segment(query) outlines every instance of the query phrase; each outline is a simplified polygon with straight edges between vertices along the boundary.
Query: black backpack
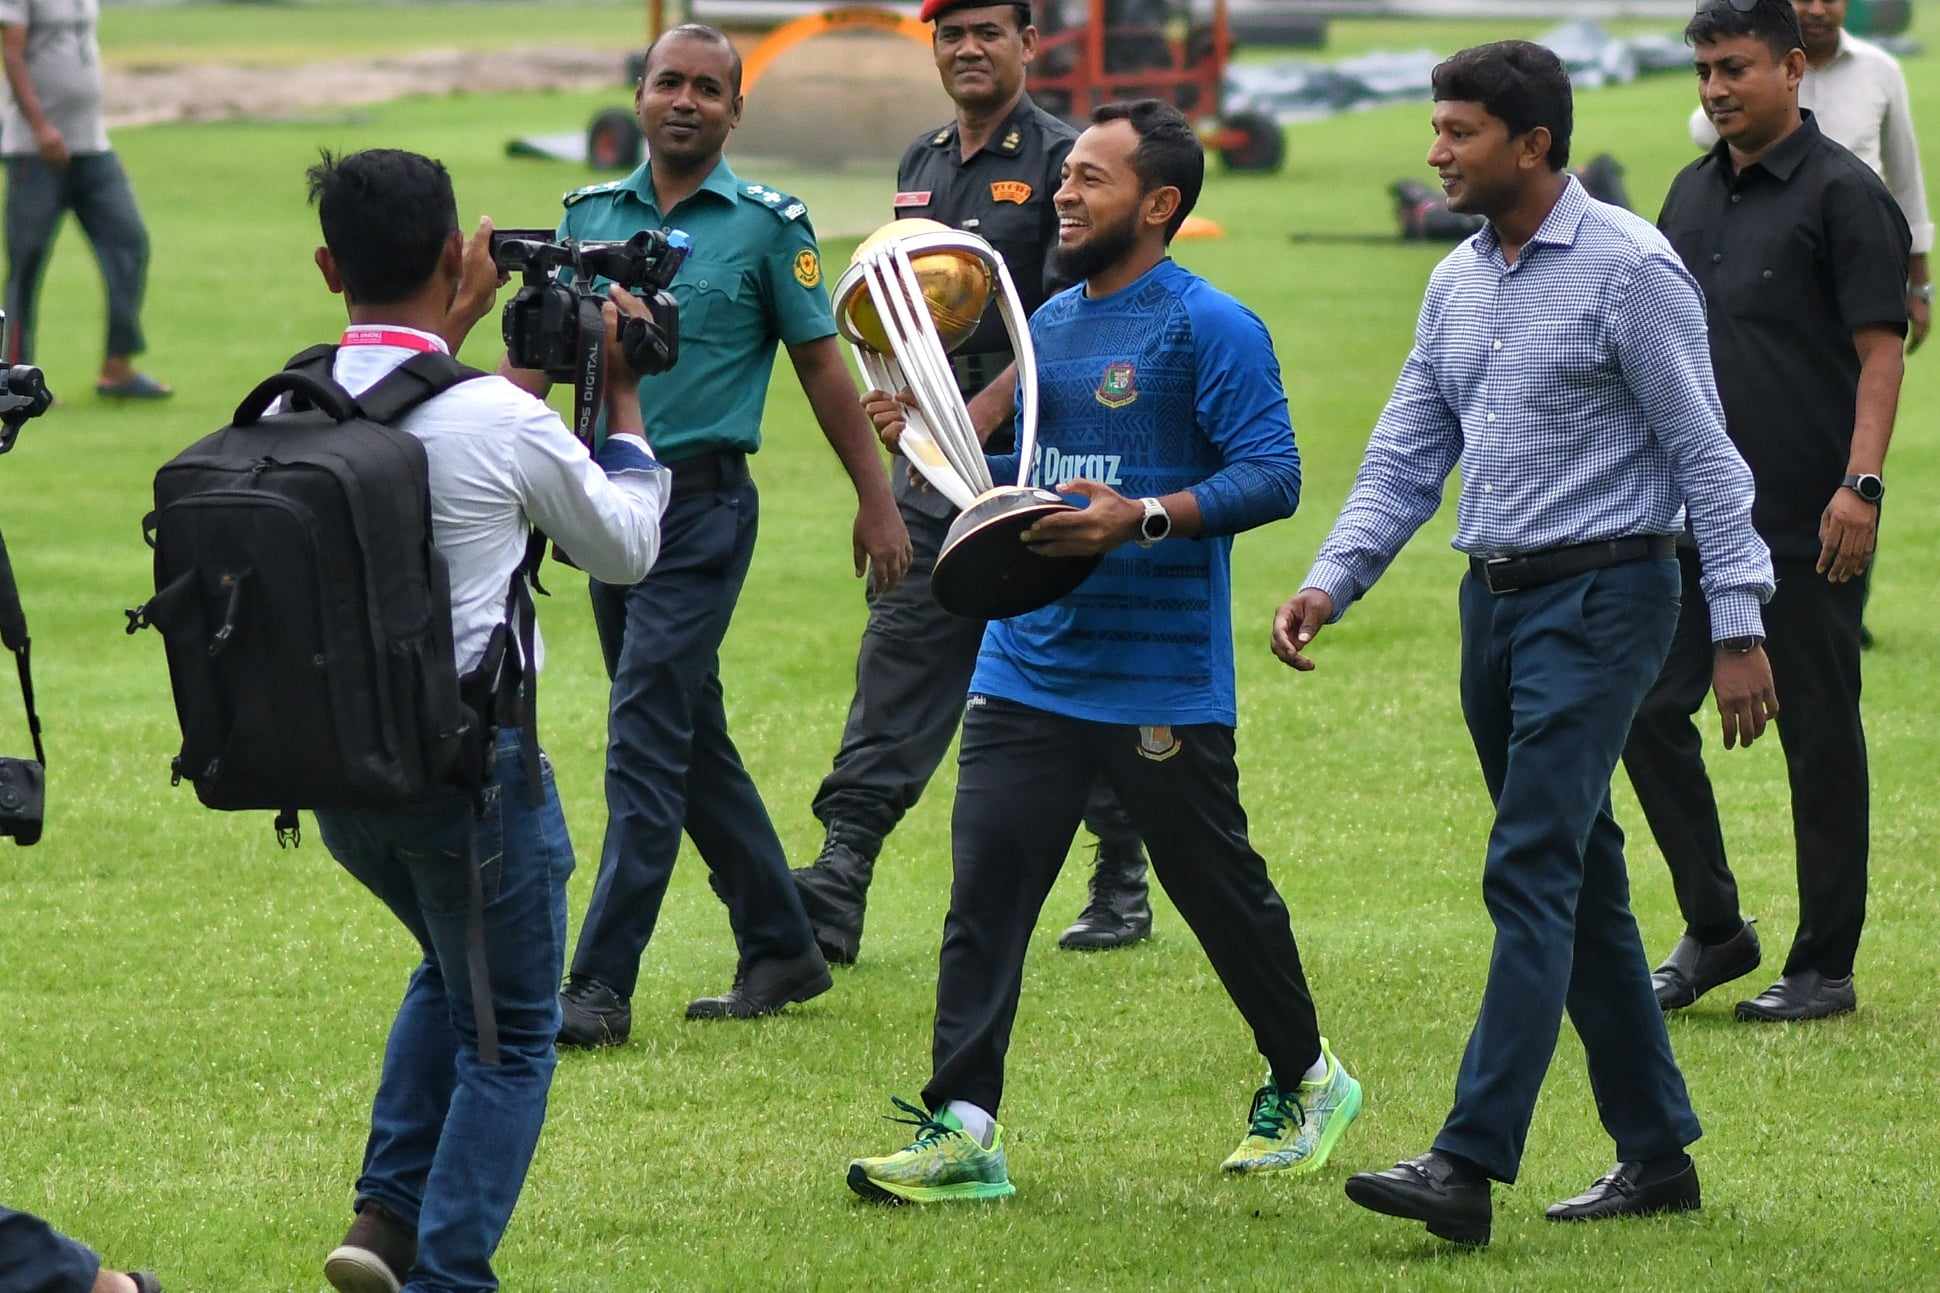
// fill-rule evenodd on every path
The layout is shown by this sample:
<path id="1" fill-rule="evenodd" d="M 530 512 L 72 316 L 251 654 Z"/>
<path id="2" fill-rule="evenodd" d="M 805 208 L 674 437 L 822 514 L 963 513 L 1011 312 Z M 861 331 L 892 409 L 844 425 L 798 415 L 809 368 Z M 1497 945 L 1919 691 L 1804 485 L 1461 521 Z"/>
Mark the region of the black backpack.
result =
<path id="1" fill-rule="evenodd" d="M 510 580 L 505 615 L 480 667 L 461 681 L 455 669 L 448 564 L 434 545 L 427 459 L 422 442 L 394 424 L 427 400 L 483 374 L 437 352 L 416 355 L 356 398 L 332 378 L 335 346 L 305 350 L 241 401 L 230 425 L 197 442 L 158 469 L 144 533 L 154 550 L 155 596 L 129 615 L 128 633 L 153 625 L 163 636 L 183 745 L 172 761 L 173 781 L 190 780 L 204 805 L 221 810 L 275 809 L 279 843 L 300 840 L 296 809 L 392 810 L 458 786 L 481 804 L 497 723 L 515 722 L 534 735 L 533 696 L 521 662 L 531 659 L 534 617 L 526 580 L 544 540 L 535 534 L 526 565 Z M 495 1057 L 480 919 L 473 919 L 471 978 L 482 1052 Z M 538 785 L 536 739 L 526 747 L 528 780 Z M 472 914 L 483 916 L 474 865 Z M 285 410 L 263 416 L 285 394 Z M 515 629 L 524 652 L 508 650 Z"/>

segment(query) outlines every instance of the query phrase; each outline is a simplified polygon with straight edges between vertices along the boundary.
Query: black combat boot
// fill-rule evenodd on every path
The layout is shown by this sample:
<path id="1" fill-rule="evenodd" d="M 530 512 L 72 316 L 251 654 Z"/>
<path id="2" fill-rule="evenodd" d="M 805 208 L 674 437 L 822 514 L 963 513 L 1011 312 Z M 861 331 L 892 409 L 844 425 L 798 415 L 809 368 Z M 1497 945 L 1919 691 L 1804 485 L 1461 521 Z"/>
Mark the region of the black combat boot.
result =
<path id="1" fill-rule="evenodd" d="M 792 871 L 817 943 L 828 963 L 848 965 L 857 961 L 869 886 L 883 837 L 844 820 L 830 821 L 822 850 L 813 865 Z"/>
<path id="2" fill-rule="evenodd" d="M 1103 950 L 1125 946 L 1150 937 L 1153 915 L 1148 901 L 1147 860 L 1141 843 L 1134 839 L 1124 842 L 1100 843 L 1089 887 L 1090 899 L 1077 921 L 1060 935 L 1059 947 L 1066 950 Z"/>

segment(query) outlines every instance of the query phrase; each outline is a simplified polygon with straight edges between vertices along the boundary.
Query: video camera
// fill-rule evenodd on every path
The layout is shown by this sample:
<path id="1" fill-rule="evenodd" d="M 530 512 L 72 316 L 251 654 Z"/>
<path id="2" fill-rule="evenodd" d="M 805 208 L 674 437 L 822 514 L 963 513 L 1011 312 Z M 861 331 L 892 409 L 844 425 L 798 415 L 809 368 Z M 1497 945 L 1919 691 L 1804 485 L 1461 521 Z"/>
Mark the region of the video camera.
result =
<path id="1" fill-rule="evenodd" d="M 31 365 L 0 365 L 0 455 L 13 448 L 18 435 L 26 422 L 43 414 L 51 407 L 54 397 L 46 385 L 42 371 Z M 8 325 L 4 311 L 0 311 L 0 355 L 5 353 Z"/>
<path id="2" fill-rule="evenodd" d="M 40 722 L 35 708 L 30 667 L 30 638 L 4 539 L 0 537 L 0 643 L 16 657 L 27 720 L 35 752 L 35 759 L 0 757 L 0 837 L 13 837 L 23 848 L 39 841 L 43 828 L 45 761 Z M 54 401 L 40 369 L 25 365 L 0 365 L 0 454 L 11 450 L 24 423 L 45 413 Z M 5 313 L 0 310 L 0 354 L 4 354 L 8 329 Z"/>
<path id="3" fill-rule="evenodd" d="M 593 285 L 602 277 L 645 298 L 649 318 L 623 317 L 620 340 L 630 368 L 646 376 L 670 370 L 678 360 L 678 306 L 668 289 L 691 249 L 691 239 L 682 231 L 645 230 L 623 242 L 556 240 L 551 230 L 516 230 L 495 231 L 491 241 L 491 257 L 501 271 L 522 273 L 523 285 L 502 312 L 502 330 L 509 362 L 515 367 L 541 371 L 554 380 L 575 383 L 575 433 L 590 446 L 603 388 L 604 292 Z M 571 270 L 571 283 L 558 282 L 560 270 Z"/>

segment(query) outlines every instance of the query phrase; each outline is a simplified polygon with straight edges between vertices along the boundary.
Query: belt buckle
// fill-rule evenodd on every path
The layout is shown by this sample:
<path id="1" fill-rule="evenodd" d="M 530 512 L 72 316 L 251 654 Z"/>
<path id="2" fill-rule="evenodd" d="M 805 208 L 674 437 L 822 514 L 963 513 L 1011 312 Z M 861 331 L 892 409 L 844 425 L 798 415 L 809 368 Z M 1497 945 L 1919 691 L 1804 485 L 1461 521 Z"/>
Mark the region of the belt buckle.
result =
<path id="1" fill-rule="evenodd" d="M 1490 593 L 1500 596 L 1517 590 L 1511 588 L 1497 587 L 1496 576 L 1498 569 L 1506 568 L 1515 558 L 1507 555 L 1484 559 L 1483 570 L 1485 586 Z"/>

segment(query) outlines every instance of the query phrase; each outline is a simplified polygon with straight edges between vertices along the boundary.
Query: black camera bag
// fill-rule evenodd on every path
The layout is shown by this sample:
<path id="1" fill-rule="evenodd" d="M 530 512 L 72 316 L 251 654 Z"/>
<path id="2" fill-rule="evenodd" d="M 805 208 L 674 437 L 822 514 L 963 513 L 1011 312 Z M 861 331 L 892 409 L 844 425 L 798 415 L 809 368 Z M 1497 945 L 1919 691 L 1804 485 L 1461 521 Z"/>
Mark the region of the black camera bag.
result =
<path id="1" fill-rule="evenodd" d="M 152 534 L 156 596 L 138 615 L 162 632 L 183 742 L 172 771 L 192 782 L 202 803 L 214 809 L 390 809 L 465 780 L 459 763 L 474 721 L 461 701 L 455 668 L 447 564 L 433 544 L 426 453 L 419 439 L 394 426 L 410 410 L 478 373 L 439 353 L 418 354 L 355 400 L 329 377 L 332 347 L 304 353 L 245 397 L 228 426 L 197 442 L 160 468 L 154 482 L 155 510 L 143 525 Z M 292 406 L 265 417 L 276 397 L 288 394 Z"/>
<path id="2" fill-rule="evenodd" d="M 536 532 L 481 667 L 461 680 L 455 669 L 448 564 L 434 545 L 427 458 L 421 441 L 395 425 L 420 404 L 482 373 L 438 352 L 417 354 L 356 398 L 332 378 L 335 346 L 305 350 L 241 401 L 230 425 L 196 442 L 158 470 L 144 532 L 154 550 L 155 597 L 129 616 L 129 633 L 153 625 L 163 636 L 183 745 L 171 763 L 175 780 L 190 779 L 202 804 L 220 810 L 275 809 L 279 843 L 300 839 L 296 809 L 389 810 L 462 788 L 480 810 L 498 723 L 516 723 L 526 731 L 526 778 L 536 791 L 539 774 L 532 689 L 522 661 L 531 659 L 535 618 L 526 582 L 545 541 Z M 482 1055 L 496 1062 L 496 1035 L 483 956 L 482 903 L 474 856 L 468 959 Z"/>

